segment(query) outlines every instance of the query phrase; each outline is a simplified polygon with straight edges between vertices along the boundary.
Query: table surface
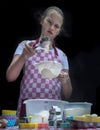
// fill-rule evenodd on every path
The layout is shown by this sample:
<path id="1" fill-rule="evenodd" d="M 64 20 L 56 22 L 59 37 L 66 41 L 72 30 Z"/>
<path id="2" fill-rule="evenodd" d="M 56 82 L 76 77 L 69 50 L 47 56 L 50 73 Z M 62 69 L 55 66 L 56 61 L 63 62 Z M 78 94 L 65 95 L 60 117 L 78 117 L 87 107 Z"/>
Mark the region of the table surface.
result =
<path id="1" fill-rule="evenodd" d="M 75 129 L 65 128 L 67 129 L 56 128 L 44 129 L 46 128 L 36 129 L 25 129 L 13 128 L 5 128 L 7 129 L 0 128 L 0 130 L 100 130 L 100 128 L 91 128 L 85 129 L 87 128 L 83 129 Z"/>

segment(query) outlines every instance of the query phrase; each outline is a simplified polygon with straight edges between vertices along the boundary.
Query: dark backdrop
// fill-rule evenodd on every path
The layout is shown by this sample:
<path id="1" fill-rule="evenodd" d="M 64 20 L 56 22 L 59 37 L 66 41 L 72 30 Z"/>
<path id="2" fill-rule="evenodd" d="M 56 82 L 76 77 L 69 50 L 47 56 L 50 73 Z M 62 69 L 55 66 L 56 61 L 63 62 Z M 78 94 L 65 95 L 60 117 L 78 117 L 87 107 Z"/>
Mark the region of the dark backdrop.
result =
<path id="1" fill-rule="evenodd" d="M 5 0 L 0 2 L 0 8 L 0 54 L 1 58 L 0 67 L 0 113 L 2 109 L 15 109 L 17 108 L 17 104 L 19 93 L 19 87 L 22 74 L 21 74 L 17 80 L 11 83 L 7 83 L 5 76 L 6 70 L 11 61 L 14 52 L 19 42 L 25 39 L 33 39 L 39 36 L 40 31 L 39 29 L 40 25 L 38 24 L 39 20 L 40 13 L 47 7 L 52 5 L 56 5 L 62 9 L 64 11 L 65 15 L 65 28 L 66 32 L 65 32 L 64 36 L 61 35 L 58 40 L 58 46 L 67 54 L 69 62 L 70 70 L 70 75 L 72 83 L 73 88 L 73 92 L 71 98 L 67 101 L 78 101 L 89 102 L 93 103 L 92 109 L 92 113 L 95 113 L 100 114 L 100 109 L 99 104 L 100 94 L 100 27 L 99 22 L 100 24 L 99 15 L 100 10 L 97 2 L 92 2 L 88 3 L 76 2 L 71 1 L 69 2 L 62 0 L 51 0 L 47 3 L 43 0 L 39 1 L 39 0 L 34 1 L 26 0 L 19 0 L 21 1 L 16 0 L 12 1 Z"/>

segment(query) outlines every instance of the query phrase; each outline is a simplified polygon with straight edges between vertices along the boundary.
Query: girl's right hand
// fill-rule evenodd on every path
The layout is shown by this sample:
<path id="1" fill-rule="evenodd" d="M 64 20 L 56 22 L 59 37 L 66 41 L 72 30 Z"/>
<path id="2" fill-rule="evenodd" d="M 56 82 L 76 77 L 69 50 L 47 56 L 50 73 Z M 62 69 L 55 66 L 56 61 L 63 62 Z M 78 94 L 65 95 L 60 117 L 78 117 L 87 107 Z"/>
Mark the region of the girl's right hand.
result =
<path id="1" fill-rule="evenodd" d="M 26 59 L 27 59 L 33 55 L 34 53 L 35 55 L 35 49 L 33 47 L 34 42 L 33 44 L 33 42 L 27 43 L 27 41 L 23 41 L 22 43 L 24 47 L 23 50 L 22 56 Z"/>

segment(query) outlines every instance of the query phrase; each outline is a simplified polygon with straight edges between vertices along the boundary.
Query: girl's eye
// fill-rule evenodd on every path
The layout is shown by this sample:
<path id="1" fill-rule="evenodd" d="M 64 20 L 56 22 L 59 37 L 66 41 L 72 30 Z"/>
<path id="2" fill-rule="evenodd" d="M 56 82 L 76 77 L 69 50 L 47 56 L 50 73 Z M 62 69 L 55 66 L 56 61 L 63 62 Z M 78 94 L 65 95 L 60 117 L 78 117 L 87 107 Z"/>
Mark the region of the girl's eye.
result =
<path id="1" fill-rule="evenodd" d="M 52 24 L 52 23 L 49 19 L 48 21 L 47 19 L 48 23 Z"/>
<path id="2" fill-rule="evenodd" d="M 47 22 L 51 25 L 53 25 L 53 22 L 49 19 L 47 19 Z M 57 24 L 56 24 L 53 26 L 57 29 L 60 29 L 60 26 Z"/>
<path id="3" fill-rule="evenodd" d="M 61 28 L 57 25 L 55 25 L 55 28 L 58 28 L 56 29 Z"/>

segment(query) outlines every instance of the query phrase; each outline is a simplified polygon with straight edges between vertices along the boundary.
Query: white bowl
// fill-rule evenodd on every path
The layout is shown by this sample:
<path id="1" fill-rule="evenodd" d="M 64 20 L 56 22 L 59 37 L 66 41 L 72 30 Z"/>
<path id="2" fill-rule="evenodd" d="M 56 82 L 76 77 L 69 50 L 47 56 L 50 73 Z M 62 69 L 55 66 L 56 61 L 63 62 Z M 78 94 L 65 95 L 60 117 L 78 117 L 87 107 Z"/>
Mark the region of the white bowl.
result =
<path id="1" fill-rule="evenodd" d="M 62 65 L 56 61 L 42 61 L 38 63 L 36 63 L 36 64 L 38 68 L 40 74 L 41 74 L 46 78 L 54 78 L 58 77 L 58 76 L 60 73 L 62 69 Z"/>

